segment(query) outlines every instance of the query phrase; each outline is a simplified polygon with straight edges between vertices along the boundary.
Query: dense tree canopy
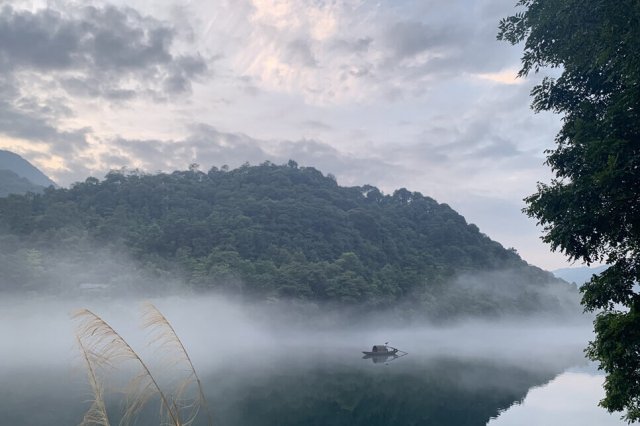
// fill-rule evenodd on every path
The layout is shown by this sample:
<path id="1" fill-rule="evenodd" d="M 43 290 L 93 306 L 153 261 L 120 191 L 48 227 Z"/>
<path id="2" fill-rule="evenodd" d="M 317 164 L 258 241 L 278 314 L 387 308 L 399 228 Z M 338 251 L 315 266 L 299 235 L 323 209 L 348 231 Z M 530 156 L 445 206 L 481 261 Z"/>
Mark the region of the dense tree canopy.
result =
<path id="1" fill-rule="evenodd" d="M 588 355 L 599 362 L 607 373 L 606 398 L 600 403 L 611 411 L 627 410 L 626 418 L 631 422 L 640 419 L 640 299 L 636 286 L 640 278 L 640 48 L 640 2 L 633 0 L 594 0 L 587 3 L 576 0 L 525 0 L 518 2 L 527 9 L 501 21 L 499 37 L 514 44 L 525 41 L 520 76 L 547 66 L 561 70 L 559 78 L 547 78 L 533 89 L 533 107 L 536 111 L 549 110 L 563 115 L 563 126 L 556 139 L 556 148 L 548 153 L 548 163 L 557 176 L 550 184 L 539 184 L 537 193 L 527 198 L 529 215 L 538 219 L 545 231 L 544 240 L 573 259 L 586 262 L 606 262 L 610 267 L 583 287 L 583 304 L 588 311 L 601 310 L 595 324 L 596 339 L 588 348 Z"/>
<path id="2" fill-rule="evenodd" d="M 74 263 L 87 264 L 86 257 L 112 246 L 111 253 L 128 253 L 138 265 L 160 276 L 171 276 L 188 282 L 193 289 L 234 289 L 257 298 L 290 298 L 344 304 L 388 306 L 401 301 L 412 301 L 430 312 L 450 312 L 497 313 L 503 310 L 552 310 L 559 301 L 540 292 L 546 286 L 563 286 L 548 273 L 527 264 L 512 250 L 506 250 L 448 206 L 416 192 L 400 189 L 387 196 L 373 186 L 339 187 L 333 178 L 324 176 L 318 170 L 290 163 L 281 167 L 270 163 L 227 170 L 214 168 L 205 173 L 192 166 L 191 170 L 150 175 L 134 172 L 111 172 L 102 181 L 92 177 L 67 189 L 48 188 L 44 193 L 0 199 L 0 259 L 13 286 L 36 288 L 52 275 L 44 273 L 55 262 L 49 253 L 74 252 Z M 504 300 L 485 290 L 482 297 L 470 287 L 460 287 L 442 296 L 443 290 L 455 277 L 466 273 L 475 275 L 510 270 L 512 275 L 490 278 L 494 286 L 502 281 Z M 66 274 L 64 279 L 73 280 L 78 274 Z"/>

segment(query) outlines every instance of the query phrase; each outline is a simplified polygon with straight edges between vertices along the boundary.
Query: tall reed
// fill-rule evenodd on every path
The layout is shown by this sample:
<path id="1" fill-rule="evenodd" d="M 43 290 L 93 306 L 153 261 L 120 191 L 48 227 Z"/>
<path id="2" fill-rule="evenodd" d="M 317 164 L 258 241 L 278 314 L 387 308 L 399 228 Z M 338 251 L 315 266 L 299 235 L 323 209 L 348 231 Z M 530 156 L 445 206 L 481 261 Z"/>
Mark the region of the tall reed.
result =
<path id="1" fill-rule="evenodd" d="M 92 403 L 89 409 L 85 414 L 82 421 L 79 426 L 110 426 L 103 395 L 104 393 L 103 388 L 99 381 L 94 366 L 95 362 L 95 356 L 87 350 L 79 337 L 76 338 L 76 339 L 86 365 L 88 379 L 93 396 Z"/>
<path id="2" fill-rule="evenodd" d="M 94 396 L 91 407 L 84 417 L 81 426 L 110 426 L 103 397 L 103 389 L 100 383 L 98 371 L 103 372 L 121 362 L 131 361 L 136 365 L 138 371 L 126 386 L 124 410 L 120 424 L 125 425 L 131 424 L 148 402 L 156 396 L 160 399 L 160 423 L 173 426 L 189 426 L 194 422 L 201 406 L 205 408 L 208 419 L 208 425 L 212 425 L 212 419 L 207 407 L 201 382 L 186 350 L 170 323 L 154 305 L 146 304 L 143 316 L 144 320 L 143 327 L 150 331 L 151 344 L 156 344 L 160 353 L 164 355 L 171 354 L 165 357 L 174 366 L 184 361 L 188 367 L 188 376 L 177 385 L 175 391 L 170 394 L 163 390 L 145 362 L 126 340 L 103 319 L 88 309 L 81 309 L 72 316 L 77 322 L 76 336 L 87 367 L 89 382 Z M 184 397 L 192 384 L 196 384 L 198 396 L 192 401 Z"/>
<path id="3" fill-rule="evenodd" d="M 208 408 L 201 381 L 196 371 L 191 359 L 182 342 L 171 324 L 161 312 L 152 303 L 145 303 L 143 309 L 143 323 L 142 327 L 150 332 L 150 340 L 149 344 L 156 344 L 163 353 L 174 353 L 178 356 L 170 360 L 170 364 L 176 364 L 181 362 L 186 364 L 188 369 L 188 375 L 179 385 L 176 393 L 175 400 L 183 404 L 178 406 L 189 411 L 184 424 L 191 424 L 198 414 L 200 408 L 204 408 L 207 418 L 207 423 L 211 426 L 213 423 L 211 414 Z M 198 396 L 196 400 L 190 403 L 183 403 L 183 396 L 185 391 L 194 383 L 197 387 Z"/>

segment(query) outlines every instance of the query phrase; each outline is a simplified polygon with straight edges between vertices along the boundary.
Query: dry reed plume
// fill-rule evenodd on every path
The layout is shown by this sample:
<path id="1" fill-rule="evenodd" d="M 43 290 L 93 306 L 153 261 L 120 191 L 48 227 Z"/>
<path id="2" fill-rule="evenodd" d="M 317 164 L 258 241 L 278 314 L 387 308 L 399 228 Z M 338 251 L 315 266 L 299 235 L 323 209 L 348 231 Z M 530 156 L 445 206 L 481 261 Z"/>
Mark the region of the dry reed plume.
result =
<path id="1" fill-rule="evenodd" d="M 175 397 L 176 401 L 180 402 L 179 407 L 183 410 L 187 411 L 186 419 L 184 424 L 191 424 L 196 417 L 200 408 L 204 408 L 207 418 L 208 424 L 212 425 L 212 417 L 207 405 L 201 381 L 197 374 L 190 357 L 183 344 L 171 324 L 161 312 L 152 303 L 145 303 L 143 311 L 143 328 L 149 330 L 151 334 L 150 344 L 157 344 L 161 353 L 169 354 L 174 353 L 179 355 L 168 359 L 170 366 L 180 363 L 184 363 L 187 367 L 187 377 L 179 384 Z M 197 399 L 190 401 L 183 398 L 187 389 L 193 384 L 197 385 L 197 390 L 198 394 Z"/>
<path id="2" fill-rule="evenodd" d="M 120 425 L 130 425 L 146 404 L 156 396 L 160 399 L 160 421 L 162 425 L 181 426 L 189 426 L 194 422 L 201 406 L 206 409 L 206 402 L 200 380 L 187 352 L 170 323 L 154 305 L 147 304 L 143 315 L 144 321 L 143 327 L 150 331 L 151 344 L 156 344 L 166 364 L 175 368 L 178 364 L 183 363 L 187 366 L 187 377 L 178 384 L 175 391 L 169 395 L 163 390 L 145 362 L 120 334 L 99 316 L 87 309 L 83 309 L 74 314 L 73 318 L 77 321 L 77 340 L 87 366 L 89 382 L 94 396 L 91 407 L 84 417 L 81 426 L 110 426 L 103 396 L 103 389 L 100 384 L 98 371 L 103 372 L 121 362 L 132 361 L 137 367 L 138 372 L 128 383 L 125 390 L 125 399 L 124 410 Z M 186 397 L 187 391 L 193 384 L 197 384 L 198 397 L 191 400 Z M 211 416 L 207 409 L 208 424 L 212 425 Z"/>
<path id="3" fill-rule="evenodd" d="M 89 409 L 85 414 L 81 423 L 80 426 L 110 426 L 103 396 L 103 389 L 96 375 L 94 364 L 94 355 L 87 351 L 80 338 L 77 337 L 77 341 L 83 357 L 86 363 L 88 379 L 93 396 L 92 403 Z"/>

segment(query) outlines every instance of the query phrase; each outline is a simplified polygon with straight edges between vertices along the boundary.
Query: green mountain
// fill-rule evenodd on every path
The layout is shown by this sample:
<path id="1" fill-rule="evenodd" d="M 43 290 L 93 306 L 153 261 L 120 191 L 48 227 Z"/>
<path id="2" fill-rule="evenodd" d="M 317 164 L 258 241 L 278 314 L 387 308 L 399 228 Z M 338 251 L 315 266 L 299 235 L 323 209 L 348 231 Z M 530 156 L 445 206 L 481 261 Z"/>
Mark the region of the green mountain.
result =
<path id="1" fill-rule="evenodd" d="M 463 313 L 489 315 L 511 312 L 556 311 L 575 302 L 575 289 L 547 272 L 527 264 L 514 251 L 503 248 L 445 204 L 403 188 L 387 196 L 373 186 L 343 187 L 314 168 L 298 167 L 293 160 L 283 167 L 269 163 L 203 172 L 194 169 L 156 174 L 110 172 L 102 181 L 92 177 L 67 189 L 54 189 L 42 194 L 0 199 L 0 244 L 5 250 L 0 262 L 6 264 L 5 287 L 37 289 L 51 281 L 51 271 L 58 271 L 63 263 L 111 265 L 98 279 L 111 285 L 142 286 L 142 278 L 126 278 L 114 259 L 133 259 L 135 272 L 150 274 L 153 283 L 174 279 L 187 282 L 192 289 L 215 289 L 241 293 L 247 297 L 272 300 L 293 299 L 332 304 L 385 307 L 404 305 L 411 311 L 428 311 L 430 315 L 447 316 Z M 57 273 L 67 282 L 96 281 L 87 276 L 88 265 L 83 271 Z"/>
<path id="2" fill-rule="evenodd" d="M 34 184 L 27 179 L 18 175 L 10 170 L 4 170 L 0 169 L 0 197 L 5 197 L 10 194 L 23 194 L 29 192 L 43 192 L 44 187 Z"/>

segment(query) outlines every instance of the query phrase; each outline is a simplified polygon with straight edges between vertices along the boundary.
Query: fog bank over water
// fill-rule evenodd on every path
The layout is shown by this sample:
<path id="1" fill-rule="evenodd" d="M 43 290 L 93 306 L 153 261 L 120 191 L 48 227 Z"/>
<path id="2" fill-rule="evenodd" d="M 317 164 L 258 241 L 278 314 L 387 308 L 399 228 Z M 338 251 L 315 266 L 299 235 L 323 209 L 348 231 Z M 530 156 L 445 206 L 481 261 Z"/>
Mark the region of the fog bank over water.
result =
<path id="1" fill-rule="evenodd" d="M 348 425 L 419 424 L 430 419 L 438 424 L 483 425 L 513 404 L 523 400 L 530 388 L 543 385 L 570 367 L 587 365 L 582 350 L 591 336 L 591 322 L 587 319 L 564 324 L 543 315 L 524 318 L 505 317 L 499 320 L 467 319 L 445 325 L 408 321 L 404 325 L 382 313 L 357 321 L 356 314 L 337 315 L 313 305 L 243 302 L 239 298 L 211 294 L 161 296 L 149 300 L 162 311 L 184 343 L 202 379 L 217 424 L 231 425 L 262 424 L 266 425 L 329 424 Z M 171 373 L 162 369 L 152 348 L 147 345 L 149 334 L 140 328 L 142 298 L 111 298 L 89 297 L 61 299 L 50 297 L 12 297 L 4 297 L 0 303 L 0 353 L 4 362 L 0 365 L 0 415 L 14 424 L 63 425 L 78 423 L 88 406 L 89 391 L 80 354 L 74 339 L 74 324 L 69 314 L 80 307 L 91 309 L 114 327 L 149 364 L 151 371 L 161 376 Z M 362 358 L 362 351 L 387 341 L 410 354 L 401 358 L 378 364 Z M 119 403 L 111 392 L 110 409 L 117 414 Z M 139 425 L 158 424 L 145 418 Z"/>
<path id="2" fill-rule="evenodd" d="M 2 367 L 36 365 L 64 365 L 77 355 L 74 343 L 74 325 L 70 316 L 76 309 L 87 308 L 99 315 L 123 335 L 136 349 L 145 350 L 145 332 L 140 329 L 141 304 L 145 301 L 153 302 L 170 321 L 192 356 L 204 366 L 231 358 L 248 351 L 258 351 L 266 356 L 275 356 L 284 351 L 328 351 L 335 354 L 337 349 L 346 356 L 356 355 L 373 344 L 390 341 L 392 345 L 421 356 L 453 355 L 460 358 L 497 358 L 513 362 L 551 352 L 566 352 L 584 346 L 591 336 L 591 325 L 588 319 L 562 324 L 542 316 L 519 318 L 509 317 L 494 321 L 483 319 L 467 319 L 441 326 L 413 321 L 403 326 L 385 313 L 373 314 L 358 322 L 353 315 L 337 316 L 313 305 L 305 312 L 304 305 L 272 304 L 241 302 L 236 298 L 200 294 L 149 299 L 97 298 L 77 298 L 73 299 L 9 297 L 0 301 L 0 333 L 5 337 L 0 343 L 4 361 Z M 291 314 L 284 310 L 293 307 Z"/>
<path id="3" fill-rule="evenodd" d="M 559 280 L 551 274 L 535 268 L 528 270 L 504 269 L 485 269 L 472 272 L 463 270 L 444 278 L 417 278 L 413 287 L 400 290 L 392 296 L 364 297 L 372 288 L 350 288 L 350 283 L 338 282 L 338 286 L 346 286 L 346 291 L 363 297 L 346 300 L 326 294 L 311 296 L 303 292 L 298 297 L 274 288 L 266 289 L 259 283 L 247 283 L 221 259 L 219 269 L 230 269 L 218 276 L 199 280 L 185 272 L 178 263 L 168 261 L 158 270 L 129 255 L 126 246 L 98 247 L 86 241 L 78 246 L 19 250 L 14 267 L 0 278 L 0 294 L 6 299 L 13 293 L 17 300 L 50 297 L 51 299 L 76 300 L 82 305 L 82 299 L 111 299 L 116 305 L 124 300 L 172 297 L 192 295 L 197 300 L 210 294 L 226 295 L 230 301 L 244 301 L 221 304 L 243 310 L 255 311 L 252 303 L 246 304 L 247 300 L 256 301 L 256 305 L 281 305 L 268 312 L 269 317 L 280 317 L 286 324 L 292 324 L 292 313 L 302 318 L 315 317 L 312 325 L 325 324 L 342 325 L 361 321 L 364 317 L 379 324 L 391 321 L 403 327 L 410 322 L 423 323 L 427 320 L 438 323 L 468 319 L 504 317 L 508 316 L 541 317 L 558 316 L 563 321 L 583 318 L 576 286 Z M 335 285 L 313 283 L 314 276 L 301 273 L 300 277 L 294 276 L 285 279 L 291 287 L 307 288 L 312 285 Z M 380 308 L 388 311 L 381 322 Z M 399 276 L 392 276 L 391 280 L 400 280 Z"/>
<path id="4" fill-rule="evenodd" d="M 152 275 L 125 254 L 117 255 L 107 249 L 93 252 L 89 246 L 66 251 L 29 253 L 31 281 L 26 287 L 19 272 L 0 299 L 0 418 L 9 423 L 48 426 L 79 424 L 91 398 L 84 363 L 74 336 L 76 326 L 70 315 L 84 307 L 106 320 L 142 357 L 163 384 L 183 371 L 164 367 L 141 324 L 142 305 L 149 300 L 167 317 L 184 344 L 203 383 L 216 424 L 228 426 L 261 425 L 345 425 L 432 424 L 482 425 L 524 398 L 531 387 L 544 385 L 569 367 L 587 364 L 582 351 L 591 337 L 591 319 L 580 314 L 577 292 L 559 282 L 525 286 L 512 271 L 498 271 L 458 276 L 415 297 L 407 297 L 385 309 L 369 305 L 326 303 L 272 297 L 258 298 L 239 278 L 215 284 L 215 290 L 198 288 L 167 276 Z M 362 357 L 362 351 L 386 342 L 410 354 L 404 357 L 376 363 Z M 117 421 L 122 396 L 108 387 L 107 405 Z M 120 365 L 106 376 L 107 386 L 113 386 L 132 366 Z M 139 426 L 158 425 L 153 414 L 138 421 Z M 149 413 L 158 413 L 153 402 Z"/>

